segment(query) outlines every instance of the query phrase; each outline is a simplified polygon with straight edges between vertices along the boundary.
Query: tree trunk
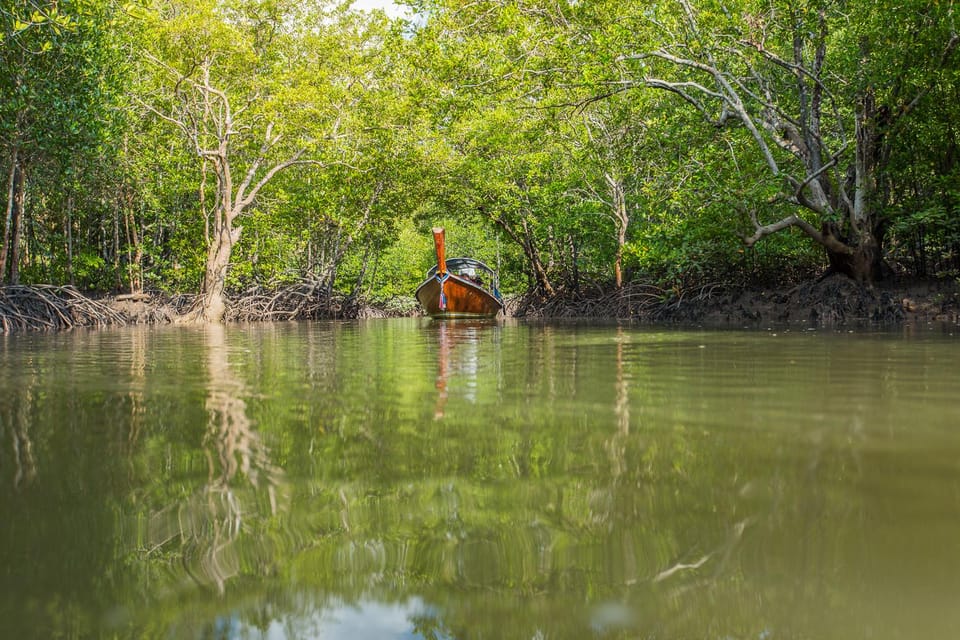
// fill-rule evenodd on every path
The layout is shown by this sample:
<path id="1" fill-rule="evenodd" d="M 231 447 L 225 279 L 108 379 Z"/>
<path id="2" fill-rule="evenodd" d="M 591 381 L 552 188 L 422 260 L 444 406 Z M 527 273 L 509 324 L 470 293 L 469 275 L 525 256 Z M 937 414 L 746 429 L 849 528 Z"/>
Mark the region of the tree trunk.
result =
<path id="1" fill-rule="evenodd" d="M 65 211 L 66 252 L 66 266 L 69 285 L 75 286 L 75 280 L 73 260 L 73 237 L 72 230 L 74 199 L 72 194 L 68 196 Z"/>
<path id="2" fill-rule="evenodd" d="M 575 292 L 579 292 L 580 288 L 579 255 L 579 248 L 573 234 L 569 234 L 568 237 L 568 245 L 570 253 L 572 284 L 572 288 Z"/>
<path id="3" fill-rule="evenodd" d="M 521 243 L 530 264 L 538 289 L 543 292 L 546 296 L 552 297 L 555 292 L 537 248 L 535 238 L 532 231 L 524 219 L 523 226 L 524 236 Z"/>
<path id="4" fill-rule="evenodd" d="M 859 234 L 859 238 L 854 240 L 841 238 L 835 223 L 828 223 L 823 226 L 824 247 L 829 261 L 830 271 L 844 274 L 861 283 L 871 284 L 883 278 L 883 266 L 881 244 L 878 235 L 871 230 Z"/>
<path id="5" fill-rule="evenodd" d="M 122 291 L 123 283 L 120 256 L 121 258 L 120 237 L 120 207 L 119 203 L 120 197 L 114 199 L 114 203 L 112 219 L 112 256 L 113 260 L 114 284 L 117 291 Z"/>
<path id="6" fill-rule="evenodd" d="M 130 293 L 138 294 L 143 292 L 143 271 L 142 267 L 143 255 L 143 248 L 140 234 L 137 227 L 137 223 L 133 208 L 133 194 L 131 190 L 125 188 L 121 194 L 120 205 L 123 211 L 127 248 L 128 273 Z"/>
<path id="7" fill-rule="evenodd" d="M 19 157 L 14 166 L 11 186 L 10 209 L 10 222 L 9 226 L 10 232 L 9 253 L 10 257 L 9 272 L 9 283 L 14 285 L 19 284 L 20 240 L 23 212 L 25 183 L 23 167 L 19 164 Z"/>
<path id="8" fill-rule="evenodd" d="M 555 292 L 537 248 L 535 236 L 524 218 L 522 222 L 522 235 L 501 215 L 490 217 L 497 225 L 501 227 L 514 242 L 521 247 L 529 264 L 537 289 L 547 296 L 553 296 Z M 486 215 L 484 208 L 480 206 L 479 213 Z"/>
<path id="9" fill-rule="evenodd" d="M 832 269 L 845 274 L 859 282 L 871 283 L 882 278 L 882 245 L 878 222 L 877 197 L 878 172 L 884 165 L 884 140 L 891 123 L 886 109 L 878 107 L 873 90 L 868 88 L 861 98 L 855 121 L 854 193 L 852 206 L 848 204 L 847 225 L 850 237 L 841 238 L 832 223 L 824 224 L 824 243 Z M 839 240 L 844 246 L 842 251 L 836 251 L 833 240 Z"/>
<path id="10" fill-rule="evenodd" d="M 623 283 L 622 268 L 623 253 L 629 222 L 629 217 L 626 202 L 626 196 L 622 180 L 617 179 L 609 174 L 604 174 L 610 192 L 612 211 L 617 230 L 617 245 L 614 264 L 615 285 L 618 290 L 622 288 Z"/>
<path id="11" fill-rule="evenodd" d="M 15 147 L 11 160 L 10 170 L 8 178 L 8 184 L 7 197 L 4 220 L 4 230 L 2 247 L 0 247 L 0 283 L 5 282 L 7 273 L 7 265 L 9 254 L 14 209 L 16 200 L 15 197 L 15 186 L 17 177 L 19 157 L 17 149 Z"/>
<path id="12" fill-rule="evenodd" d="M 240 238 L 241 227 L 231 228 L 224 218 L 224 223 L 220 224 L 215 237 L 209 248 L 201 295 L 200 319 L 209 323 L 222 323 L 226 309 L 224 294 L 226 277 L 234 243 Z"/>

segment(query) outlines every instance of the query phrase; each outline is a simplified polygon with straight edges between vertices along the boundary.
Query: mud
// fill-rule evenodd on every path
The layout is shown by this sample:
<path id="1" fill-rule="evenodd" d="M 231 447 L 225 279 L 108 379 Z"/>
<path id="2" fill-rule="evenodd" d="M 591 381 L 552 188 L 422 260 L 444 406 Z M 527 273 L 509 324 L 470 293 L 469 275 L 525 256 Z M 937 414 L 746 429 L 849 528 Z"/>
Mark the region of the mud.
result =
<path id="1" fill-rule="evenodd" d="M 877 325 L 894 325 L 912 322 L 960 323 L 960 290 L 954 281 L 891 282 L 872 286 L 860 284 L 844 276 L 834 275 L 823 279 L 777 289 L 758 289 L 727 287 L 714 289 L 707 295 L 678 300 L 663 310 L 660 319 L 668 322 L 691 323 L 707 326 L 756 326 L 769 325 L 799 327 L 827 327 Z"/>

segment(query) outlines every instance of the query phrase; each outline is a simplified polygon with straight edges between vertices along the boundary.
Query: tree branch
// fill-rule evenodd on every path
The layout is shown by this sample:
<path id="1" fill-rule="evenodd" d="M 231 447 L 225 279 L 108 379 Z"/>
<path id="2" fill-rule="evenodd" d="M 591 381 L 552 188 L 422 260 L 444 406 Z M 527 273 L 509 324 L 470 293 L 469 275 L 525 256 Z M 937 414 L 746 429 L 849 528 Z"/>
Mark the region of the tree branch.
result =
<path id="1" fill-rule="evenodd" d="M 763 138 L 753 118 L 748 112 L 735 89 L 724 77 L 718 68 L 695 61 L 678 57 L 661 51 L 648 54 L 676 64 L 696 69 L 709 74 L 720 87 L 720 91 L 711 90 L 695 82 L 672 83 L 658 78 L 645 78 L 643 83 L 652 88 L 670 91 L 682 97 L 709 118 L 709 114 L 696 99 L 686 93 L 683 89 L 692 88 L 709 97 L 717 99 L 727 106 L 748 130 L 762 153 L 769 169 L 777 177 L 780 173 L 780 169 L 769 146 Z M 725 120 L 725 116 L 721 116 L 720 125 Z"/>
<path id="2" fill-rule="evenodd" d="M 271 121 L 267 126 L 264 135 L 264 141 L 260 148 L 257 156 L 247 171 L 244 179 L 238 189 L 236 197 L 238 202 L 245 202 L 245 192 L 246 192 L 260 168 L 268 152 L 281 138 L 283 134 L 272 135 L 274 125 Z"/>
<path id="3" fill-rule="evenodd" d="M 819 177 L 836 165 L 839 161 L 840 157 L 849 145 L 849 142 L 844 144 L 838 152 L 834 154 L 829 162 L 825 163 L 817 170 L 811 173 L 801 182 L 792 176 L 787 177 L 794 189 L 793 201 L 820 214 L 826 214 L 831 212 L 830 205 L 822 188 L 817 187 L 814 194 L 817 201 L 814 201 L 804 196 L 803 191 L 809 186 L 815 183 Z"/>
<path id="4" fill-rule="evenodd" d="M 306 153 L 307 148 L 302 148 L 295 153 L 292 157 L 271 167 L 257 183 L 253 187 L 248 195 L 243 198 L 238 200 L 234 208 L 238 213 L 241 212 L 252 203 L 261 189 L 279 172 L 291 166 L 298 164 L 312 164 L 312 161 L 300 161 L 301 156 Z"/>

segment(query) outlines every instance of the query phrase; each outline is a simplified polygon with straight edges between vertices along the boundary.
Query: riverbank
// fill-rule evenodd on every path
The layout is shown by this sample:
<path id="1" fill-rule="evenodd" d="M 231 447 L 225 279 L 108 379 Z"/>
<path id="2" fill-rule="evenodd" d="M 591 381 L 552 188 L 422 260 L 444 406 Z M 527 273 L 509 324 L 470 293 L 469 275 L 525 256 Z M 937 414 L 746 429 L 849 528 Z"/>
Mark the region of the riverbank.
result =
<path id="1" fill-rule="evenodd" d="M 620 290 L 567 292 L 549 300 L 523 299 L 514 305 L 514 313 L 524 317 L 557 318 L 626 318 L 643 322 L 721 327 L 755 327 L 766 326 L 821 327 L 858 326 L 870 324 L 886 326 L 913 323 L 960 323 L 960 287 L 955 280 L 893 280 L 872 286 L 862 285 L 843 275 L 833 276 L 781 286 L 743 286 L 731 284 L 706 284 L 684 290 L 659 288 L 650 285 L 630 284 Z"/>
<path id="2" fill-rule="evenodd" d="M 619 319 L 643 322 L 721 327 L 759 327 L 763 326 L 830 327 L 938 322 L 960 324 L 960 285 L 954 280 L 896 280 L 872 286 L 863 286 L 844 276 L 835 276 L 779 287 L 755 287 L 724 284 L 708 284 L 683 290 L 661 288 L 650 284 L 632 283 L 619 290 L 598 288 L 562 292 L 548 300 L 531 295 L 514 297 L 508 301 L 507 315 L 527 318 L 552 319 Z M 191 308 L 195 296 L 183 295 L 146 294 L 87 297 L 71 287 L 39 286 L 9 286 L 0 288 L 0 332 L 7 333 L 29 330 L 51 330 L 131 324 L 162 324 L 175 322 Z M 420 312 L 413 298 L 374 304 L 340 296 L 328 297 L 305 283 L 276 291 L 256 290 L 231 300 L 227 313 L 227 321 L 240 322 L 413 316 Z"/>
<path id="3" fill-rule="evenodd" d="M 672 322 L 693 323 L 715 326 L 757 326 L 824 327 L 942 323 L 960 323 L 960 288 L 955 281 L 892 281 L 866 287 L 842 275 L 834 275 L 827 278 L 779 288 L 720 288 L 686 303 L 670 307 L 664 319 Z"/>

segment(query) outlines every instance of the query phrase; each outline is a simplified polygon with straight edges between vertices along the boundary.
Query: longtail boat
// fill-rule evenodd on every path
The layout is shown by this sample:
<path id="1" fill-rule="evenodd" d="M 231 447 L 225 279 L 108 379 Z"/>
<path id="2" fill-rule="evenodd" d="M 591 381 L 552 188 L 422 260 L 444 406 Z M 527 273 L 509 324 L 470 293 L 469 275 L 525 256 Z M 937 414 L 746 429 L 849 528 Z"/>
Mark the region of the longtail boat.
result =
<path id="1" fill-rule="evenodd" d="M 433 232 L 437 263 L 428 272 L 425 280 L 416 291 L 416 297 L 428 315 L 433 318 L 442 319 L 465 318 L 492 318 L 497 316 L 504 307 L 496 273 L 484 263 L 470 258 L 445 258 L 445 232 L 443 228 L 434 227 Z"/>

